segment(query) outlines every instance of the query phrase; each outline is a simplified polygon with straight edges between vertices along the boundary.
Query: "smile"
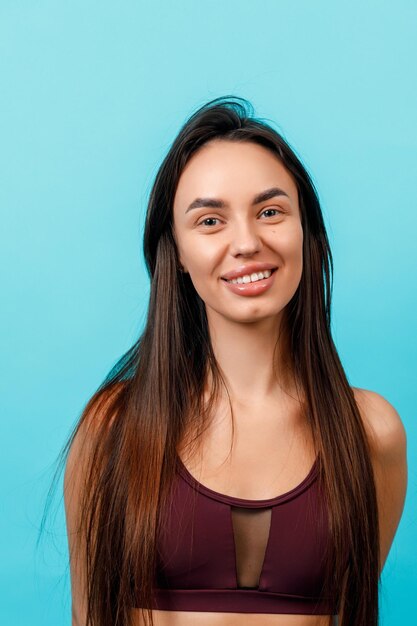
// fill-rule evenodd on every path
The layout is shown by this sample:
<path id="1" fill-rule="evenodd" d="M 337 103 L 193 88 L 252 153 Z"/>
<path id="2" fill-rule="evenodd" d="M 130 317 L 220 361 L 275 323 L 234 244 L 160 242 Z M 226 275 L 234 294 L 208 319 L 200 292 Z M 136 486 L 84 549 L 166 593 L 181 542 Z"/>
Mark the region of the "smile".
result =
<path id="1" fill-rule="evenodd" d="M 229 280 L 223 279 L 225 282 L 235 284 L 242 284 L 242 283 L 246 284 L 252 282 L 256 282 L 270 277 L 272 273 L 276 271 L 275 269 L 273 270 L 266 270 L 261 272 L 257 272 Z"/>
<path id="2" fill-rule="evenodd" d="M 249 275 L 247 275 L 230 280 L 222 279 L 225 288 L 235 295 L 242 297 L 249 297 L 260 296 L 268 291 L 273 285 L 278 268 L 271 270 L 266 270 Z"/>

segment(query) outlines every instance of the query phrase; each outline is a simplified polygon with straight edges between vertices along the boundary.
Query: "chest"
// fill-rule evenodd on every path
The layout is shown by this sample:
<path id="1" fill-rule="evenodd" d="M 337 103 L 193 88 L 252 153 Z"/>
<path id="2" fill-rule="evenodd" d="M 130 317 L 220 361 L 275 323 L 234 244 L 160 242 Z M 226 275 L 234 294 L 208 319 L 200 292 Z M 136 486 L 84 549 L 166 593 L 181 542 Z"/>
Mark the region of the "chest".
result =
<path id="1" fill-rule="evenodd" d="M 238 606 L 243 602 L 271 602 L 283 612 L 297 612 L 294 606 L 310 607 L 321 598 L 323 613 L 332 610 L 329 599 L 321 597 L 324 572 L 323 555 L 329 544 L 329 529 L 317 478 L 317 465 L 313 466 L 301 482 L 294 488 L 273 498 L 258 500 L 245 499 L 219 493 L 200 483 L 180 464 L 171 499 L 165 511 L 158 538 L 158 589 L 178 590 L 184 595 L 204 593 L 206 597 L 221 590 L 223 600 L 227 597 Z"/>
<path id="2" fill-rule="evenodd" d="M 234 412 L 235 427 L 233 432 L 230 416 L 218 412 L 210 427 L 201 439 L 198 450 L 191 454 L 187 448 L 179 448 L 178 455 L 182 463 L 193 477 L 200 483 L 215 491 L 240 498 L 257 500 L 273 498 L 289 491 L 301 483 L 312 467 L 316 457 L 311 433 L 306 423 L 295 409 L 280 411 L 273 405 L 265 405 L 250 409 L 242 409 Z"/>
<path id="3" fill-rule="evenodd" d="M 330 548 L 330 563 L 334 562 L 328 517 L 318 473 L 319 463 L 307 425 L 296 412 L 281 412 L 265 405 L 257 410 L 234 411 L 234 431 L 228 414 L 218 414 L 200 439 L 198 451 L 191 454 L 188 446 L 178 448 L 176 478 L 167 503 L 161 512 L 157 540 L 157 600 L 159 608 L 182 610 L 210 610 L 255 613 L 330 614 L 337 611 L 337 600 L 322 593 L 326 569 L 325 556 Z"/>

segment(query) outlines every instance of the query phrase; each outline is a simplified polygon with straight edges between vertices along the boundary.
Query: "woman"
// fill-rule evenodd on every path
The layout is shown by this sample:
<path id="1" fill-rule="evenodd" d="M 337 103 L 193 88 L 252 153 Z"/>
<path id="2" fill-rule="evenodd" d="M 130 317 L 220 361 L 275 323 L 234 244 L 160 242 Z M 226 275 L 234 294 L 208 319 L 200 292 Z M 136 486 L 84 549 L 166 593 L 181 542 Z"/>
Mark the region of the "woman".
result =
<path id="1" fill-rule="evenodd" d="M 255 626 L 323 626 L 337 622 L 343 626 L 377 625 L 379 578 L 402 513 L 406 489 L 406 435 L 398 412 L 379 394 L 350 386 L 332 339 L 330 327 L 332 257 L 315 188 L 303 165 L 282 137 L 265 122 L 255 118 L 246 100 L 226 97 L 213 100 L 194 113 L 181 130 L 158 171 L 149 202 L 144 237 L 144 253 L 152 284 L 146 326 L 138 342 L 124 355 L 88 403 L 66 448 L 69 452 L 64 485 L 70 557 L 74 625 L 108 626 L 152 623 L 158 626 L 232 626 L 249 623 Z"/>

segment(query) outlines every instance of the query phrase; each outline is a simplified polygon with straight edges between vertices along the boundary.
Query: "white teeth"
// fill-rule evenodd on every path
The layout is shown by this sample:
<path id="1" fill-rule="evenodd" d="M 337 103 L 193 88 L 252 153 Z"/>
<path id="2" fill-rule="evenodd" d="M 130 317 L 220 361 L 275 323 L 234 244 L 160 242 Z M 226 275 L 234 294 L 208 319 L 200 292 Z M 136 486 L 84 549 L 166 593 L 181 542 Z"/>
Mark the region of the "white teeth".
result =
<path id="1" fill-rule="evenodd" d="M 255 273 L 250 274 L 252 275 L 245 275 L 236 279 L 226 281 L 235 284 L 240 284 L 244 283 L 255 282 L 258 280 L 262 280 L 263 278 L 267 278 L 271 275 L 272 271 L 270 270 L 266 270 L 266 271 Z"/>

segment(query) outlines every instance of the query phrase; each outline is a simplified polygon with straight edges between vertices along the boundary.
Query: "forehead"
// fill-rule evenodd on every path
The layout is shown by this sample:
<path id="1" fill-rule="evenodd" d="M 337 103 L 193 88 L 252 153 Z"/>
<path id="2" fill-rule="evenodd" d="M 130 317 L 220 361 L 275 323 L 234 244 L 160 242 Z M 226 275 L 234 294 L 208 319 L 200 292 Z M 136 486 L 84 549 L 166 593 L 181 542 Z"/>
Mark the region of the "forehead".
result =
<path id="1" fill-rule="evenodd" d="M 289 196 L 292 203 L 297 204 L 298 194 L 296 185 L 292 176 L 276 155 L 266 148 L 252 142 L 236 142 L 221 140 L 213 140 L 204 146 L 192 156 L 180 176 L 174 200 L 174 211 L 186 206 L 197 196 L 213 196 L 221 198 L 230 203 L 237 201 L 246 202 L 259 192 L 273 186 L 280 186 Z"/>

